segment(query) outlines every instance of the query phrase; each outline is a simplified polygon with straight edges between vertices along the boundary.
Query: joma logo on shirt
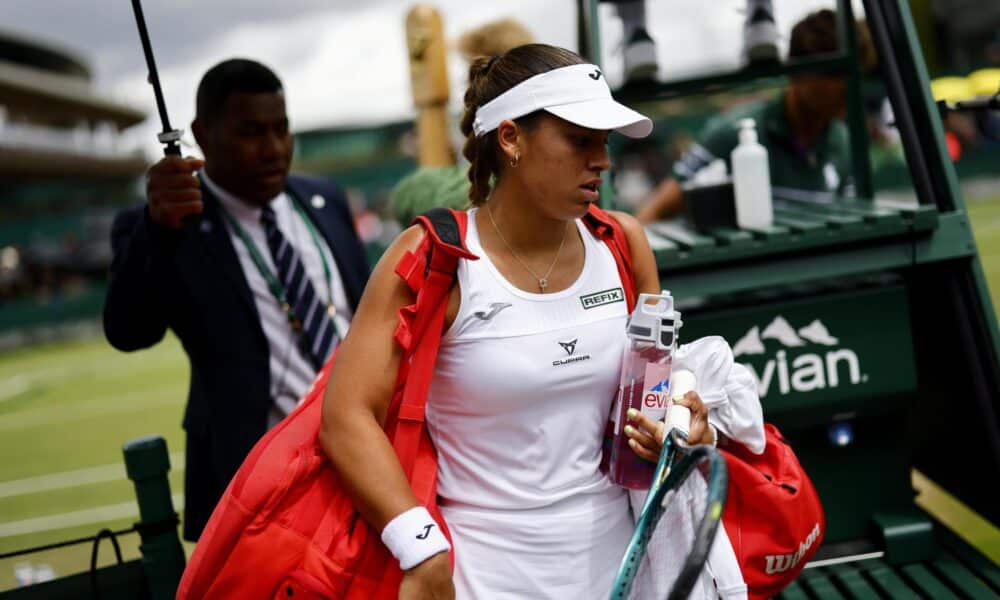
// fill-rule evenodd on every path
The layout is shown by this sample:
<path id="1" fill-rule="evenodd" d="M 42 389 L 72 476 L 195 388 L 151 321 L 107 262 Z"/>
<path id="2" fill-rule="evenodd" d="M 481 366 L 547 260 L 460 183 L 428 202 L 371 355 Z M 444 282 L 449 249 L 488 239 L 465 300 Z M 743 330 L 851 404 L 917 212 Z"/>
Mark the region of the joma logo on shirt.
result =
<path id="1" fill-rule="evenodd" d="M 490 321 L 501 311 L 512 306 L 510 303 L 498 302 L 491 303 L 489 312 L 480 310 L 473 313 L 474 316 L 484 321 Z"/>
<path id="2" fill-rule="evenodd" d="M 625 301 L 624 294 L 622 288 L 618 287 L 593 293 L 579 297 L 584 309 L 589 309 L 608 304 Z"/>

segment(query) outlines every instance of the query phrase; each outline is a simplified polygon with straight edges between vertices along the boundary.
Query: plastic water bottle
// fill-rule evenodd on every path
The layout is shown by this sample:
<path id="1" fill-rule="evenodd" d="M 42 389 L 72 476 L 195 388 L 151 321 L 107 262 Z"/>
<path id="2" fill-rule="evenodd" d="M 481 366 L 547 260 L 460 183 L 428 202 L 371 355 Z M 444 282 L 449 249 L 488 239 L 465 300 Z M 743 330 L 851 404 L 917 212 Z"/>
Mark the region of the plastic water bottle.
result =
<path id="1" fill-rule="evenodd" d="M 754 119 L 740 119 L 739 143 L 731 154 L 732 171 L 737 225 L 741 228 L 762 228 L 771 227 L 773 220 L 772 197 L 769 172 L 768 151 L 759 143 Z"/>
<path id="2" fill-rule="evenodd" d="M 668 406 L 672 359 L 676 348 L 677 333 L 682 324 L 679 312 L 674 310 L 673 299 L 668 291 L 658 294 L 641 294 L 627 326 L 629 341 L 624 354 L 618 395 L 612 417 L 614 427 L 608 474 L 613 483 L 631 489 L 649 489 L 656 465 L 639 457 L 628 445 L 628 438 L 623 428 L 628 424 L 627 413 L 629 409 L 637 409 L 655 421 L 663 420 Z"/>

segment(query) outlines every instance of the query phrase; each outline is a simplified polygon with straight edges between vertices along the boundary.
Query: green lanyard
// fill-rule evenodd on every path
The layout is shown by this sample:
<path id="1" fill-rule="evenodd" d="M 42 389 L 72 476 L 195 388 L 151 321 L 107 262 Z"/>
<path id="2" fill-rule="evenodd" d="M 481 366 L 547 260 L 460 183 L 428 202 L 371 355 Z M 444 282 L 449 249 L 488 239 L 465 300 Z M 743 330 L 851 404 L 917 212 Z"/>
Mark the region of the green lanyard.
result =
<path id="1" fill-rule="evenodd" d="M 287 295 L 284 286 L 268 266 L 256 245 L 244 229 L 225 207 L 222 202 L 218 203 L 221 213 L 229 224 L 238 235 L 248 251 L 255 266 L 267 284 L 269 290 L 284 311 L 293 329 L 299 332 L 303 325 L 302 320 L 295 314 L 294 309 L 287 300 Z M 340 330 L 334 318 L 335 310 L 333 305 L 332 278 L 330 267 L 323 251 L 318 232 L 294 196 L 289 194 L 290 201 L 309 231 L 322 263 L 328 291 L 328 312 L 338 337 L 342 338 Z M 308 277 L 308 273 L 304 269 L 302 277 Z"/>

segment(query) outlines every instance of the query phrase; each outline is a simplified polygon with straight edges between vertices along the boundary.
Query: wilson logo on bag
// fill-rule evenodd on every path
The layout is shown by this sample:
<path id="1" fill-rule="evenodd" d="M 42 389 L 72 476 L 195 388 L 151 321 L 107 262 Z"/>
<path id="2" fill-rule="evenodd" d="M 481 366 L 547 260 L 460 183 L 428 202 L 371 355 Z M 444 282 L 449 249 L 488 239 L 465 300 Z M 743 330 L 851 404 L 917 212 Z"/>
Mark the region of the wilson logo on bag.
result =
<path id="1" fill-rule="evenodd" d="M 723 523 L 747 588 L 747 595 L 750 600 L 763 600 L 776 595 L 796 578 L 819 547 L 825 531 L 824 512 L 815 488 L 790 447 L 773 424 L 765 423 L 765 451 L 760 455 L 755 455 L 740 444 L 734 443 L 720 449 L 726 460 L 729 471 L 729 485 Z"/>
<path id="2" fill-rule="evenodd" d="M 817 522 L 807 538 L 800 543 L 799 548 L 794 554 L 772 555 L 765 556 L 766 563 L 764 567 L 765 574 L 770 575 L 778 573 L 783 573 L 796 566 L 806 554 L 820 535 L 821 532 L 819 523 Z"/>

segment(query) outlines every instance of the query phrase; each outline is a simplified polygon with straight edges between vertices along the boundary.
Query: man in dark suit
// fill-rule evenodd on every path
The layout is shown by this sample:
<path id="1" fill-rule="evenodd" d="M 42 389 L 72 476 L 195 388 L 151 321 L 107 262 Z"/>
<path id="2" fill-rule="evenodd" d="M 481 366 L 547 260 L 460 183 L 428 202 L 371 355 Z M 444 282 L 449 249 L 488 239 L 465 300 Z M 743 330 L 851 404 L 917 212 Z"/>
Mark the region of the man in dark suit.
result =
<path id="1" fill-rule="evenodd" d="M 191 381 L 183 425 L 187 433 L 184 538 L 196 540 L 226 486 L 256 441 L 296 405 L 348 326 L 368 276 L 367 262 L 342 191 L 330 182 L 287 174 L 293 148 L 281 83 L 271 70 L 253 61 L 239 59 L 222 62 L 205 73 L 197 91 L 197 114 L 191 128 L 206 160 L 173 156 L 162 159 L 148 170 L 146 205 L 118 213 L 111 232 L 114 255 L 104 313 L 104 330 L 110 343 L 123 352 L 153 347 L 170 328 L 183 344 L 191 365 Z"/>

